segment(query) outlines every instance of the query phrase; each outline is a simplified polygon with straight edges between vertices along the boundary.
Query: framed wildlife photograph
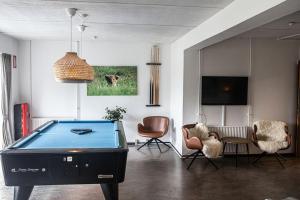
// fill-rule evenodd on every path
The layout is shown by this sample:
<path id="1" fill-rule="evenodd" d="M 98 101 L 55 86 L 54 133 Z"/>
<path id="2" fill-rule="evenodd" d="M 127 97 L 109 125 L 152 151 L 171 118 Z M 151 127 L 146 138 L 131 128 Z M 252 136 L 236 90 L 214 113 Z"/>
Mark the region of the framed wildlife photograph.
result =
<path id="1" fill-rule="evenodd" d="M 94 66 L 95 76 L 93 82 L 87 84 L 87 96 L 124 96 L 137 95 L 137 66 Z"/>

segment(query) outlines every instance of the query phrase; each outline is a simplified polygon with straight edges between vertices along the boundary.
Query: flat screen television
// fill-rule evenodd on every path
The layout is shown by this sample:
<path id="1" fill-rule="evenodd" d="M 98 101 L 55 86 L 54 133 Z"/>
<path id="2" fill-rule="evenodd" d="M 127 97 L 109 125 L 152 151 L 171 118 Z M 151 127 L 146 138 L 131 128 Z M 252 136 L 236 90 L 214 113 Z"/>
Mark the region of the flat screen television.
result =
<path id="1" fill-rule="evenodd" d="M 202 105 L 247 105 L 248 93 L 248 77 L 235 77 L 215 76 L 202 76 Z"/>

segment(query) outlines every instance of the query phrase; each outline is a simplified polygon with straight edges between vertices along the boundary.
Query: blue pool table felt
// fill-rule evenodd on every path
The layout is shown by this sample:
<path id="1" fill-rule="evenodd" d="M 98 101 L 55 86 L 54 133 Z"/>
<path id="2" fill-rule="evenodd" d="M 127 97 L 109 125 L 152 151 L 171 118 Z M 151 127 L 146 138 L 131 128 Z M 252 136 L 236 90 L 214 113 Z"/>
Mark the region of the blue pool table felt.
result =
<path id="1" fill-rule="evenodd" d="M 43 128 L 36 134 L 26 140 L 22 143 L 16 148 L 25 149 L 65 148 L 118 148 L 119 146 L 118 132 L 116 130 L 116 126 L 114 122 L 108 121 L 57 121 Z M 71 129 L 92 129 L 91 133 L 81 135 L 71 132 Z"/>

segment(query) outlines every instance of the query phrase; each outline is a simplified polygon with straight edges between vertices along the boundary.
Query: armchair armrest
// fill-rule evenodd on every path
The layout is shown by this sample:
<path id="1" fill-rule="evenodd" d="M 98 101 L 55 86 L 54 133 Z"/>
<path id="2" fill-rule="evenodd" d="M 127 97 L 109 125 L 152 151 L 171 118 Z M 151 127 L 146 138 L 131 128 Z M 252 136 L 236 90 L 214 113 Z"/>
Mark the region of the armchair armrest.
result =
<path id="1" fill-rule="evenodd" d="M 292 141 L 292 136 L 289 134 L 288 133 L 286 139 L 288 143 L 288 146 L 290 146 Z"/>
<path id="2" fill-rule="evenodd" d="M 190 149 L 202 149 L 203 147 L 203 145 L 200 139 L 196 137 L 192 137 L 188 139 L 186 139 L 186 147 Z"/>
<path id="3" fill-rule="evenodd" d="M 256 144 L 257 144 L 257 134 L 256 136 L 257 128 L 257 127 L 258 126 L 254 125 L 254 131 L 252 133 L 252 137 L 251 138 L 253 143 Z"/>
<path id="4" fill-rule="evenodd" d="M 144 126 L 140 123 L 138 125 L 138 132 L 141 133 L 145 132 Z"/>
<path id="5" fill-rule="evenodd" d="M 218 133 L 216 132 L 210 131 L 212 132 L 207 133 L 210 135 L 208 136 L 213 136 L 216 138 L 214 139 L 218 139 L 220 142 L 220 138 Z"/>
<path id="6" fill-rule="evenodd" d="M 251 136 L 252 142 L 256 144 L 257 142 L 257 137 L 256 132 L 252 132 L 252 138 Z"/>

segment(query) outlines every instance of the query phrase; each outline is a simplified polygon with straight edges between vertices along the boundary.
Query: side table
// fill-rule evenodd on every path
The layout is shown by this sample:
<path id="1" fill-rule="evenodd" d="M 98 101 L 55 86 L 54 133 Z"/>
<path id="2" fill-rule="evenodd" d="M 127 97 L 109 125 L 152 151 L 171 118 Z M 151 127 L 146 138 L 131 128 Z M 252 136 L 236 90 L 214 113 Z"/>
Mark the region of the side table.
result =
<path id="1" fill-rule="evenodd" d="M 246 138 L 236 137 L 224 137 L 221 139 L 223 143 L 223 155 L 224 157 L 224 152 L 227 144 L 233 144 L 235 145 L 236 157 L 235 155 L 236 163 L 235 162 L 237 168 L 238 152 L 238 145 L 242 144 L 245 145 L 246 145 L 247 151 L 248 161 L 249 163 L 249 143 L 251 143 L 251 141 L 250 140 Z"/>

